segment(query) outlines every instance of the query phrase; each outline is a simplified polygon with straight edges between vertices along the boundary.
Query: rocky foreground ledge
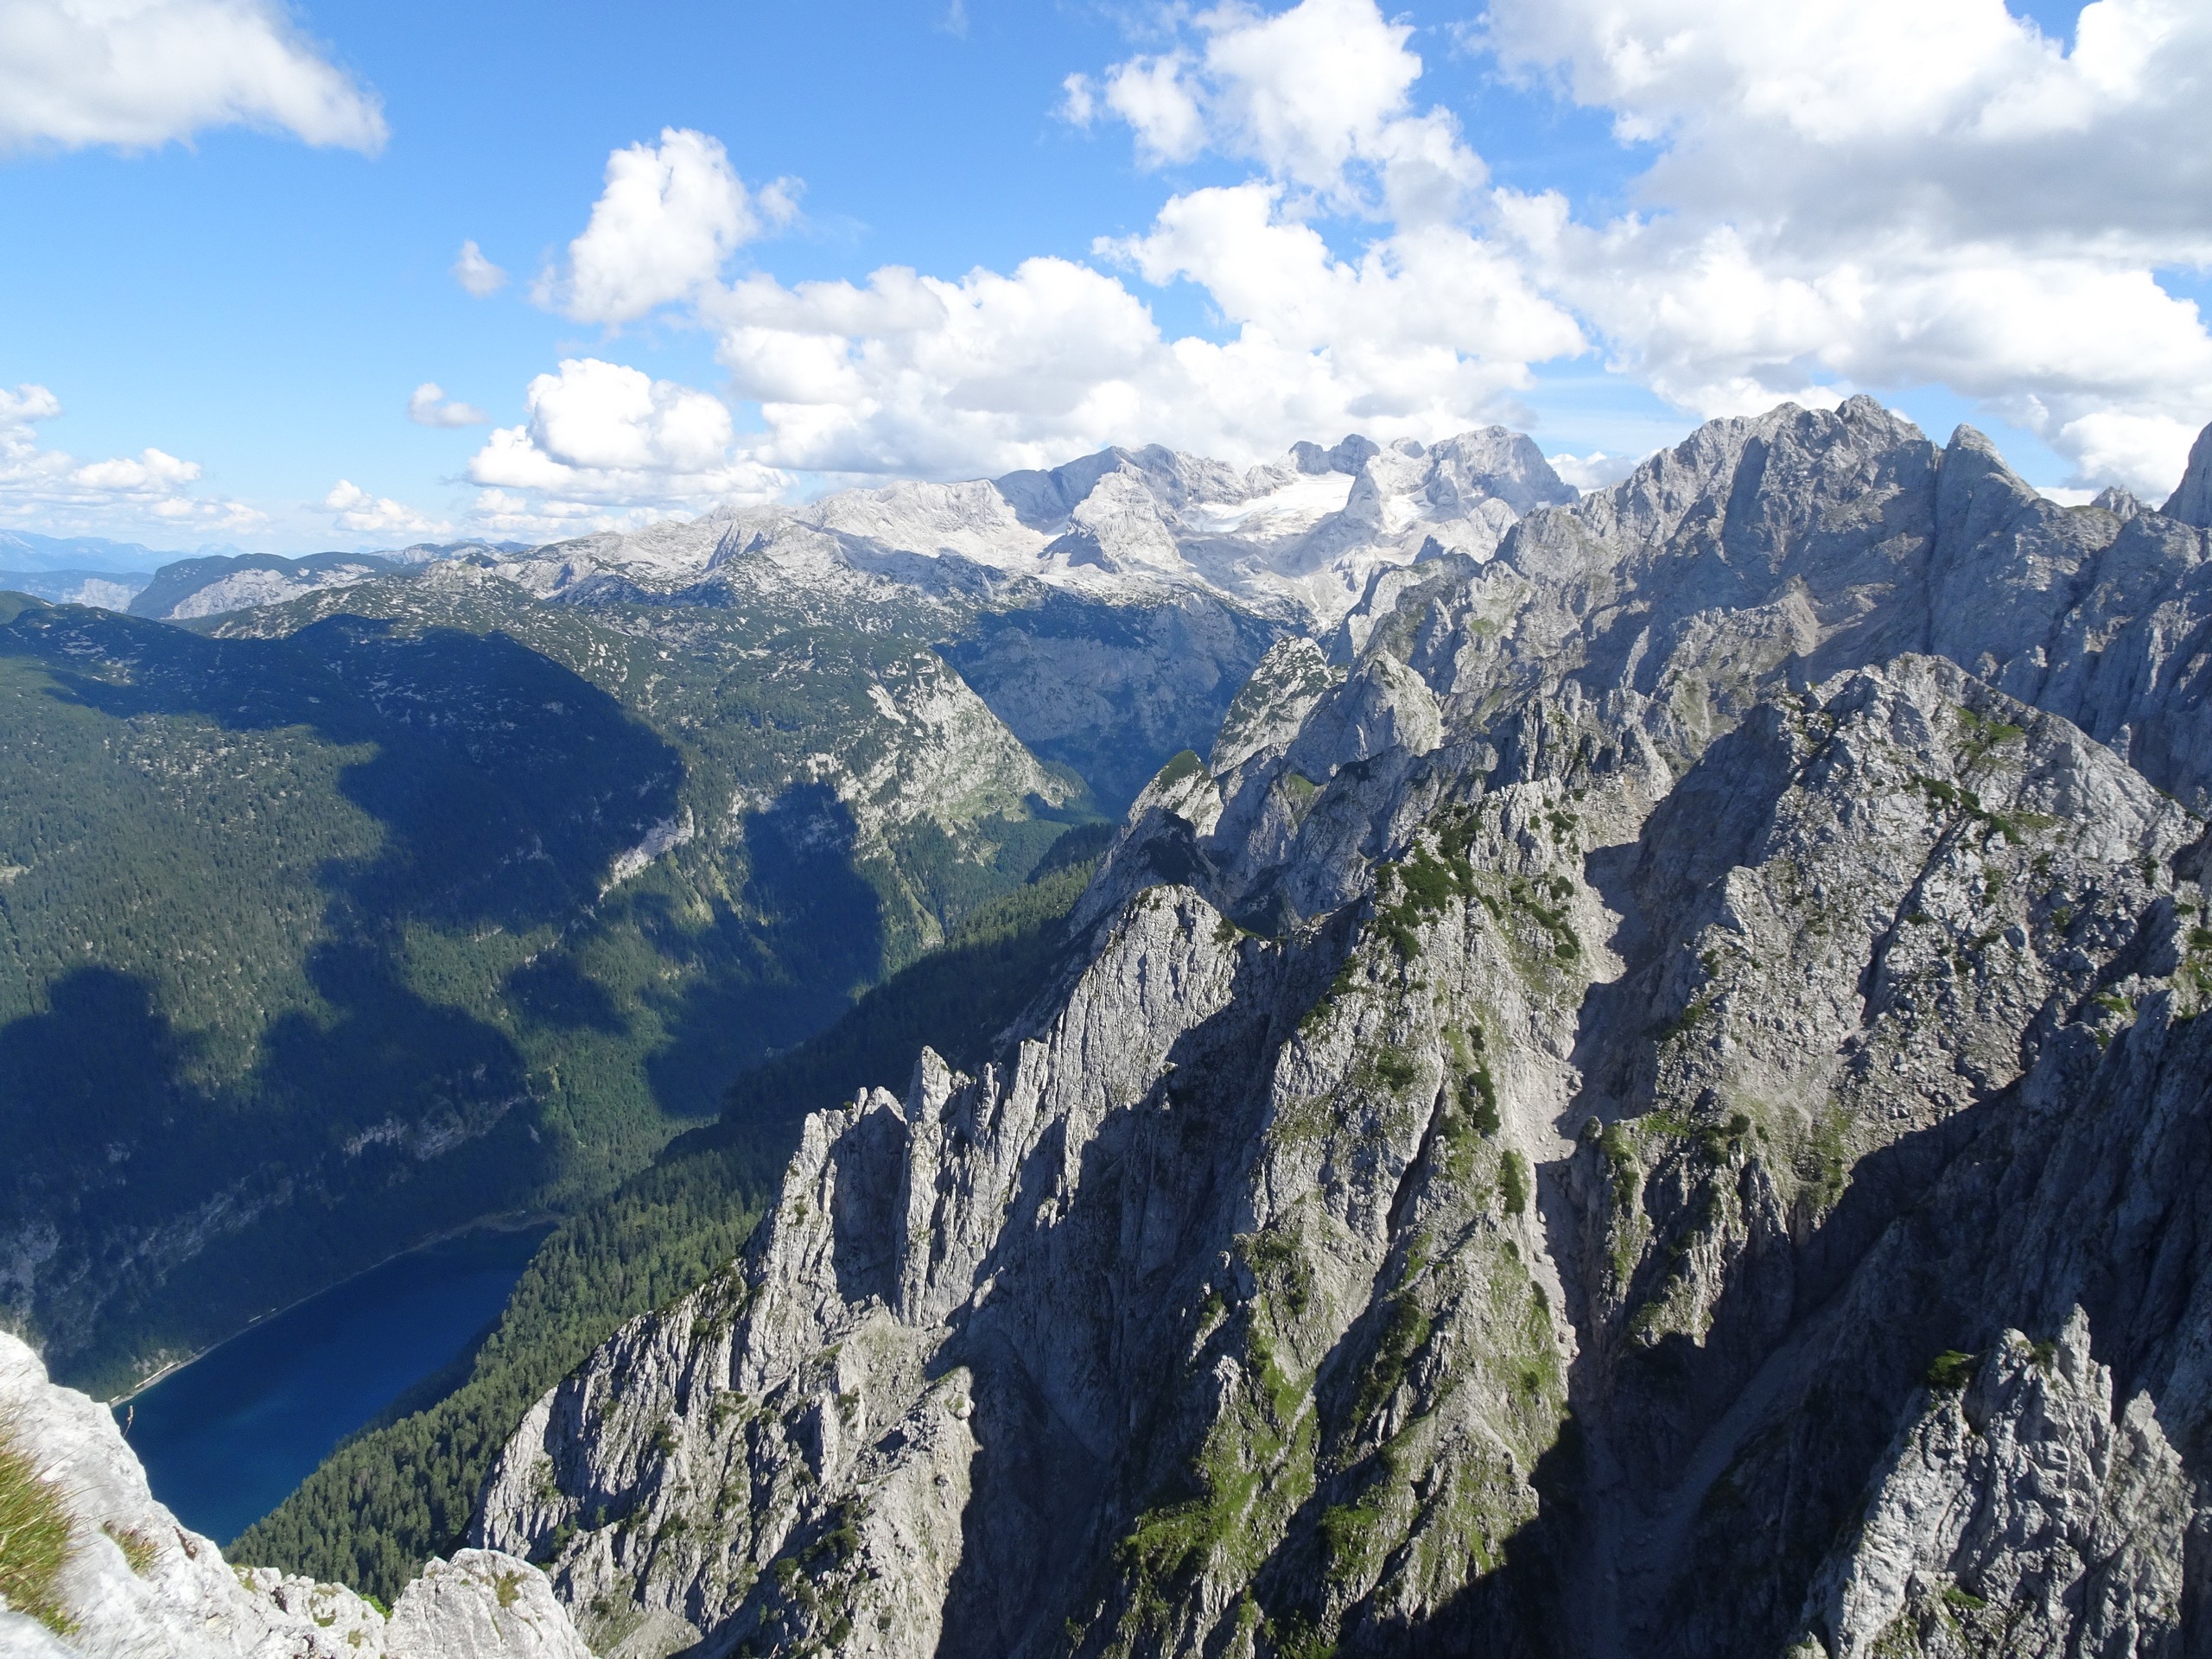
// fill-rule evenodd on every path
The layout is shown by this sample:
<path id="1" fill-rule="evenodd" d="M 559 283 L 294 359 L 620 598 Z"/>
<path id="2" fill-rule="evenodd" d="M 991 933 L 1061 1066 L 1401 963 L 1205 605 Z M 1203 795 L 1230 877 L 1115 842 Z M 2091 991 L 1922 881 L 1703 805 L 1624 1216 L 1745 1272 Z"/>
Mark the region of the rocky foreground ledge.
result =
<path id="1" fill-rule="evenodd" d="M 539 1569 L 493 1550 L 463 1550 L 448 1561 L 434 1561 L 405 1590 L 389 1615 L 349 1589 L 261 1568 L 232 1567 L 212 1541 L 185 1528 L 150 1493 L 143 1469 L 105 1408 L 81 1393 L 51 1384 L 38 1357 L 21 1341 L 0 1332 L 0 1659 L 588 1659 L 588 1652 Z"/>

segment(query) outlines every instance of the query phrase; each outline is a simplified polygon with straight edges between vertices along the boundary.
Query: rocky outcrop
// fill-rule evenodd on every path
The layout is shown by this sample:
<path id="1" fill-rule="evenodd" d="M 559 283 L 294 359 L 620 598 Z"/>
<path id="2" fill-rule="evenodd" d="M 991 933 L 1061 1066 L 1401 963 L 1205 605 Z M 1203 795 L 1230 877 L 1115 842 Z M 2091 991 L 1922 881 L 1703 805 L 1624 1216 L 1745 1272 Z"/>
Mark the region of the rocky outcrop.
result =
<path id="1" fill-rule="evenodd" d="M 119 602 L 105 594 L 73 600 L 147 617 L 179 620 L 210 618 L 251 607 L 281 603 L 310 594 L 353 586 L 402 570 L 465 556 L 497 556 L 523 550 L 513 544 L 470 541 L 440 544 L 423 543 L 385 553 L 324 553 L 294 558 L 254 554 L 206 556 L 163 563 L 149 578 L 132 577 Z"/>
<path id="2" fill-rule="evenodd" d="M 523 1561 L 487 1550 L 463 1550 L 449 1561 L 432 1561 L 387 1614 L 345 1587 L 226 1565 L 214 1542 L 186 1529 L 149 1494 L 143 1473 L 106 1409 L 83 1395 L 50 1384 L 35 1355 L 16 1339 L 0 1333 L 0 1481 L 8 1530 L 0 1531 L 0 1569 L 29 1605 L 10 1608 L 0 1595 L 0 1654 L 116 1659 L 589 1659 L 587 1650 L 542 1573 Z M 31 1537 L 41 1527 L 51 1546 L 41 1557 Z"/>
<path id="3" fill-rule="evenodd" d="M 2212 426 L 2208 426 L 2193 444 L 2182 481 L 2162 510 L 2164 515 L 2202 529 L 2212 529 Z"/>
<path id="4" fill-rule="evenodd" d="M 2111 1370 L 2092 1360 L 2087 1317 L 2078 1309 L 2056 1338 L 2036 1344 L 2018 1331 L 2004 1331 L 1987 1356 L 1948 1355 L 1939 1361 L 1927 1402 L 1897 1437 L 1861 1526 L 1815 1588 L 1822 1647 L 1843 1659 L 1871 1655 L 2158 1651 L 2178 1633 L 2192 1488 L 2145 1395 L 2114 1413 Z"/>
<path id="5" fill-rule="evenodd" d="M 1489 559 L 1438 559 L 1335 642 L 1271 650 L 1205 757 L 1179 755 L 1145 787 L 1082 905 L 1069 962 L 973 1077 L 922 1056 L 911 1089 L 816 1118 L 747 1255 L 692 1296 L 626 1331 L 533 1408 L 486 1489 L 477 1541 L 544 1563 L 560 1595 L 625 1650 L 974 1655 L 2162 1653 L 2196 1641 L 2212 1394 L 2212 912 L 2202 885 L 2212 766 L 2202 532 L 2166 513 L 2053 507 L 1965 429 L 1942 450 L 1866 399 L 1711 425 L 1616 488 L 1521 520 Z"/>

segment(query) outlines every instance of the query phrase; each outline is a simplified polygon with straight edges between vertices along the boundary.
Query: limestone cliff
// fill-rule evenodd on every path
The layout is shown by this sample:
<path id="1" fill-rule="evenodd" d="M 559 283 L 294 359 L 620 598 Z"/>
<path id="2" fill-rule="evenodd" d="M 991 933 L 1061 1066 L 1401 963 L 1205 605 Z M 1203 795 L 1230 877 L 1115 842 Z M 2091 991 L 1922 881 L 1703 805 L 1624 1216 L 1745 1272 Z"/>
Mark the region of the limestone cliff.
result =
<path id="1" fill-rule="evenodd" d="M 31 1659 L 589 1659 L 588 1651 L 542 1573 L 525 1562 L 489 1551 L 463 1550 L 449 1561 L 433 1561 L 388 1613 L 343 1587 L 226 1565 L 213 1541 L 186 1529 L 149 1494 L 143 1472 L 106 1409 L 83 1395 L 50 1384 L 35 1355 L 18 1340 L 0 1332 L 0 1654 Z"/>
<path id="2" fill-rule="evenodd" d="M 1330 652 L 1292 641 L 1265 658 L 1206 758 L 1179 756 L 1141 794 L 1084 904 L 1067 963 L 973 1077 L 921 1054 L 911 1088 L 815 1118 L 747 1255 L 690 1296 L 626 1330 L 532 1408 L 485 1491 L 476 1541 L 539 1561 L 602 1652 L 942 1655 L 2178 1653 L 2200 1645 L 2212 1387 L 2211 915 L 2203 887 L 2212 763 L 2205 533 L 2171 513 L 2054 507 L 1964 429 L 1945 449 L 1865 400 L 1710 425 L 1612 490 L 1522 518 L 1490 557 L 1420 567 Z"/>

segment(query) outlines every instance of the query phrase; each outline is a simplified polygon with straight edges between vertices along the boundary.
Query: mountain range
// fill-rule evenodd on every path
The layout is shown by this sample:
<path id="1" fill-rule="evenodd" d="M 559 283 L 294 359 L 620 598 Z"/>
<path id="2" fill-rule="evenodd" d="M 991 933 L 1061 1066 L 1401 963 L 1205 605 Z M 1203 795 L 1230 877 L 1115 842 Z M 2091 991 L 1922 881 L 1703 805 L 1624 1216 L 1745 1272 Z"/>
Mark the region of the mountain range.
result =
<path id="1" fill-rule="evenodd" d="M 2165 505 L 2046 501 L 1969 428 L 1942 446 L 1863 398 L 1707 425 L 1611 488 L 1577 497 L 1523 438 L 1491 429 L 1427 448 L 1345 442 L 1246 472 L 1149 448 L 971 485 L 904 484 L 532 550 L 479 549 L 183 624 L 11 600 L 0 622 L 10 844 L 0 896 L 23 995 L 0 1030 L 22 1159 L 0 1226 L 9 1313 L 67 1381 L 127 1377 L 219 1329 L 209 1287 L 327 1282 L 341 1236 L 372 1251 L 501 1208 L 569 1211 L 460 1392 L 350 1446 L 234 1554 L 393 1595 L 429 1556 L 496 1564 L 608 1655 L 2169 1654 L 2202 1644 L 2212 1410 L 2207 830 L 2212 800 L 2212 428 Z M 668 1140 L 735 1077 L 719 1119 Z"/>
<path id="2" fill-rule="evenodd" d="M 118 615 L 14 601 L 0 621 L 11 687 L 0 744 L 13 758 L 0 824 L 0 898 L 13 969 L 0 984 L 0 1107 L 27 1147 L 0 1211 L 0 1303 L 65 1379 L 112 1389 L 157 1370 L 283 1303 L 442 1227 L 572 1203 L 634 1167 L 752 1057 L 787 1044 L 1027 872 L 1068 825 L 1124 804 L 1169 753 L 1204 741 L 1268 645 L 1445 541 L 1486 550 L 1518 506 L 1569 495 L 1526 439 L 1491 429 L 1426 450 L 1346 442 L 1246 473 L 1161 450 L 1108 453 L 1058 471 L 968 486 L 910 485 L 532 550 L 475 542 L 296 560 L 214 555 L 163 565 Z M 1326 602 L 1301 610 L 1294 576 Z"/>
<path id="3" fill-rule="evenodd" d="M 590 1639 L 620 1652 L 1657 1654 L 2171 1652 L 2196 1630 L 2208 1390 L 2206 925 L 2207 440 L 2170 512 L 2054 506 L 1965 429 L 1943 448 L 1865 399 L 1708 426 L 1613 489 L 1522 519 L 1488 560 L 1438 559 L 1344 662 L 1295 639 L 1270 652 L 1209 749 L 1166 766 L 1141 795 L 1083 900 L 1063 968 L 980 1065 L 957 1071 L 925 1049 L 908 1085 L 814 1116 L 748 1249 L 686 1299 L 632 1323 L 537 1402 L 499 1459 L 471 1537 L 543 1562 Z"/>
<path id="4" fill-rule="evenodd" d="M 738 553 L 765 554 L 793 581 L 823 578 L 830 567 L 895 552 L 982 567 L 1001 579 L 1025 577 L 1081 595 L 1124 601 L 1177 591 L 1204 592 L 1300 625 L 1329 625 L 1360 600 L 1378 572 L 1452 550 L 1484 557 L 1520 513 L 1575 499 L 1528 437 L 1493 426 L 1427 446 L 1406 439 L 1385 449 L 1354 435 L 1329 448 L 1302 442 L 1280 462 L 1246 469 L 1155 446 L 1103 451 L 1057 468 L 946 485 L 913 480 L 833 493 L 805 507 L 732 511 L 664 524 L 642 534 L 604 534 L 541 549 L 512 543 L 422 543 L 387 552 L 327 553 L 296 558 L 238 554 L 180 557 L 112 543 L 0 537 L 0 568 L 17 542 L 27 546 L 12 585 L 39 595 L 180 621 L 269 604 L 440 561 L 466 559 L 492 566 L 549 598 L 609 578 L 654 594 L 679 594 Z M 86 585 L 97 573 L 128 569 L 143 573 L 97 588 Z M 54 562 L 75 548 L 77 569 Z"/>

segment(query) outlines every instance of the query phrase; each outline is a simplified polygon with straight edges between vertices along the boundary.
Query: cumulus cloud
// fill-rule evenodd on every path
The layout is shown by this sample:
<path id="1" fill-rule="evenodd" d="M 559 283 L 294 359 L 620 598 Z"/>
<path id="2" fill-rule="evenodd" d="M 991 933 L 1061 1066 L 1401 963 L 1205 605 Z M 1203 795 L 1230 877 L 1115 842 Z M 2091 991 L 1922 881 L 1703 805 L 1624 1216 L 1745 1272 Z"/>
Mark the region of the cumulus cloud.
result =
<path id="1" fill-rule="evenodd" d="M 10 0 L 0 9 L 0 149 L 36 146 L 151 148 L 213 126 L 244 125 L 289 132 L 308 143 L 376 152 L 387 133 L 377 99 L 304 40 L 276 0 Z"/>
<path id="2" fill-rule="evenodd" d="M 2212 114 L 2202 95 L 2202 66 L 2212 55 L 2212 14 L 2192 0 L 2101 0 L 2082 9 L 2071 51 L 2027 20 L 1986 0 L 1834 0 L 1778 9 L 1751 0 L 1499 0 L 1488 13 L 1490 41 L 1509 68 L 1554 77 L 1580 102 L 1611 111 L 1619 137 L 1664 146 L 1644 185 L 1651 200 L 1680 210 L 1764 226 L 1787 221 L 1801 242 L 1840 245 L 1852 237 L 1908 226 L 1952 245 L 2093 241 L 2143 258 L 2212 259 L 2212 220 L 2202 207 L 2212 189 Z"/>
<path id="3" fill-rule="evenodd" d="M 667 510 L 647 505 L 628 505 L 535 498 L 494 487 L 479 491 L 468 517 L 472 533 L 489 539 L 518 540 L 541 543 L 608 531 L 637 530 L 668 515 Z"/>
<path id="4" fill-rule="evenodd" d="M 464 240 L 451 271 L 457 282 L 472 297 L 485 298 L 499 291 L 509 280 L 508 273 L 485 256 L 474 239 Z"/>
<path id="5" fill-rule="evenodd" d="M 340 479 L 321 504 L 335 515 L 335 523 L 342 528 L 355 531 L 418 535 L 442 534 L 450 531 L 448 524 L 434 519 L 391 498 L 376 498 L 346 480 Z"/>
<path id="6" fill-rule="evenodd" d="M 1609 487 L 1627 477 L 1647 457 L 1638 454 L 1623 454 L 1595 450 L 1584 455 L 1564 453 L 1547 456 L 1548 462 L 1561 480 L 1579 491 L 1586 492 Z"/>
<path id="7" fill-rule="evenodd" d="M 1310 0 L 1274 16 L 1231 5 L 1201 15 L 1186 42 L 1064 84 L 1063 115 L 1076 122 L 1123 121 L 1149 161 L 1176 161 L 1215 148 L 1256 164 L 1259 178 L 1173 196 L 1145 233 L 1096 244 L 1100 268 L 1050 257 L 950 280 L 886 268 L 862 283 L 780 283 L 756 276 L 701 302 L 738 396 L 760 404 L 766 431 L 753 452 L 778 467 L 812 472 L 977 472 L 1046 463 L 1113 442 L 1162 442 L 1245 461 L 1278 454 L 1296 437 L 1347 431 L 1431 438 L 1514 412 L 1533 363 L 1585 348 L 1573 316 L 1535 289 L 1510 255 L 1453 218 L 1484 171 L 1447 115 L 1411 103 L 1420 67 L 1404 26 L 1386 22 L 1368 0 Z M 1226 336 L 1168 338 L 1116 270 L 1158 287 L 1185 281 L 1203 290 Z M 1339 256 L 1309 221 L 1326 211 L 1390 221 L 1353 254 Z"/>
<path id="8" fill-rule="evenodd" d="M 664 304 L 690 299 L 710 289 L 736 248 L 797 216 L 797 184 L 779 179 L 753 192 L 738 177 L 721 142 L 696 130 L 665 128 L 657 146 L 638 143 L 613 152 L 607 165 L 604 188 L 583 232 L 569 245 L 565 270 L 547 270 L 536 286 L 536 297 L 575 320 L 612 325 L 634 320 Z"/>
<path id="9" fill-rule="evenodd" d="M 691 405 L 708 436 L 684 459 L 666 433 L 677 403 L 706 395 L 588 360 L 536 383 L 530 421 L 493 436 L 474 468 L 502 511 L 554 512 L 698 501 L 720 483 L 764 492 L 789 473 L 969 474 L 1055 461 L 1106 443 L 1160 441 L 1242 461 L 1278 454 L 1294 438 L 1345 431 L 1431 439 L 1490 419 L 1522 420 L 1535 365 L 1591 351 L 1692 416 L 1940 384 L 2041 435 L 2073 462 L 2080 487 L 2119 481 L 2153 497 L 2170 487 L 2212 394 L 2212 341 L 2196 308 L 2158 284 L 2156 270 L 2212 261 L 2212 102 L 2196 94 L 2212 51 L 2212 12 L 2190 0 L 2096 0 L 2065 48 L 1989 0 L 1494 0 L 1475 39 L 1509 73 L 1611 115 L 1617 137 L 1650 156 L 1630 213 L 1594 217 L 1560 193 L 1499 187 L 1450 113 L 1423 100 L 1414 31 L 1367 0 L 1306 0 L 1273 10 L 1234 0 L 1204 10 L 1168 8 L 1157 48 L 1064 79 L 1058 113 L 1078 128 L 1124 130 L 1147 167 L 1227 157 L 1246 179 L 1169 194 L 1145 229 L 1095 243 L 1088 262 L 1047 257 L 950 277 L 888 266 L 856 281 L 725 280 L 731 254 L 775 218 L 770 191 L 749 192 L 714 139 L 681 129 L 614 154 L 589 226 L 540 293 L 578 319 L 616 325 L 666 304 L 712 332 L 734 397 L 759 406 L 759 431 L 736 433 L 723 406 Z M 1180 338 L 1164 332 L 1141 294 L 1178 283 L 1197 290 L 1213 327 Z M 1626 458 L 1598 453 L 1560 462 L 1578 484 L 1609 482 Z M 569 403 L 607 424 L 600 438 L 569 434 Z"/>
<path id="10" fill-rule="evenodd" d="M 1414 109 L 1411 95 L 1423 65 L 1408 46 L 1412 28 L 1385 20 L 1371 0 L 1306 0 L 1273 16 L 1233 3 L 1198 15 L 1193 41 L 1168 52 L 1136 56 L 1109 69 L 1100 87 L 1070 83 L 1065 112 L 1085 124 L 1102 106 L 1130 126 L 1143 160 L 1182 162 L 1207 149 L 1258 163 L 1268 176 L 1329 210 L 1387 214 L 1401 223 L 1450 217 L 1487 173 L 1447 111 Z"/>
<path id="11" fill-rule="evenodd" d="M 1472 424 L 1528 381 L 1527 360 L 1579 346 L 1575 324 L 1463 237 L 1408 235 L 1351 264 L 1336 259 L 1309 228 L 1276 219 L 1271 190 L 1255 185 L 1178 199 L 1149 236 L 1104 245 L 1103 254 L 1158 280 L 1200 280 L 1236 326 L 1227 340 L 1165 337 L 1147 306 L 1115 276 L 1066 259 L 1032 258 L 1008 275 L 979 270 L 956 282 L 887 268 L 867 280 L 782 286 L 764 276 L 738 284 L 710 310 L 735 392 L 760 404 L 766 429 L 753 453 L 776 467 L 811 472 L 970 474 L 1054 462 L 1113 442 L 1160 442 L 1240 461 L 1277 455 L 1297 436 L 1312 432 L 1433 436 Z"/>
<path id="12" fill-rule="evenodd" d="M 564 359 L 556 373 L 536 376 L 525 391 L 526 421 L 521 425 L 495 429 L 468 466 L 471 481 L 502 493 L 489 511 L 534 497 L 539 505 L 525 510 L 557 518 L 590 518 L 608 506 L 640 506 L 671 510 L 727 501 L 758 502 L 780 495 L 790 480 L 772 469 L 733 454 L 733 422 L 728 407 L 709 393 L 647 376 L 637 369 L 594 359 Z"/>
<path id="13" fill-rule="evenodd" d="M 1063 99 L 1059 111 L 1062 118 L 1078 127 L 1089 128 L 1098 117 L 1098 106 L 1096 85 L 1088 74 L 1077 71 L 1066 76 L 1062 82 Z"/>
<path id="14" fill-rule="evenodd" d="M 564 302 L 575 315 L 613 323 L 673 301 L 713 332 L 734 396 L 760 407 L 761 430 L 740 435 L 718 424 L 700 460 L 646 455 L 663 415 L 645 377 L 611 365 L 572 363 L 536 384 L 531 422 L 495 434 L 473 466 L 477 481 L 527 501 L 691 500 L 740 462 L 763 493 L 790 474 L 960 475 L 1055 462 L 1111 443 L 1160 442 L 1243 461 L 1274 456 L 1313 433 L 1431 438 L 1516 412 L 1533 362 L 1585 349 L 1582 329 L 1491 242 L 1457 219 L 1484 172 L 1449 117 L 1412 102 L 1420 67 L 1405 27 L 1385 21 L 1368 0 L 1306 0 L 1276 16 L 1232 5 L 1199 16 L 1183 44 L 1065 83 L 1064 112 L 1071 120 L 1126 123 L 1147 157 L 1165 161 L 1218 148 L 1255 165 L 1250 182 L 1173 196 L 1143 233 L 1096 243 L 1092 264 L 1048 257 L 948 278 L 887 266 L 861 280 L 781 283 L 764 274 L 721 282 L 728 253 L 753 229 L 754 206 L 713 140 L 677 130 L 610 158 L 607 190 L 572 252 Z M 1195 284 L 1223 325 L 1214 336 L 1166 334 L 1131 283 Z M 632 454 L 570 435 L 563 412 L 572 400 L 610 416 Z M 1351 254 L 1337 252 L 1310 221 L 1332 212 L 1374 226 Z"/>
<path id="15" fill-rule="evenodd" d="M 241 502 L 203 498 L 191 493 L 203 473 L 200 465 L 149 446 L 137 455 L 81 463 L 63 451 L 40 448 L 35 427 L 63 413 L 59 398 L 43 385 L 23 384 L 10 391 L 0 388 L 0 521 L 84 531 L 152 526 L 239 531 L 256 527 L 265 516 Z"/>
<path id="16" fill-rule="evenodd" d="M 409 398 L 407 411 L 410 421 L 419 425 L 437 428 L 454 428 L 487 423 L 489 416 L 480 408 L 459 400 L 446 400 L 442 388 L 436 382 L 425 382 L 417 386 Z"/>
<path id="17" fill-rule="evenodd" d="M 2159 286 L 2156 269 L 2212 263 L 2212 106 L 2202 97 L 2202 64 L 2212 60 L 2212 11 L 2182 0 L 2100 0 L 2081 12 L 2071 50 L 1999 5 L 1967 0 L 1864 0 L 1779 8 L 1747 0 L 1496 0 L 1485 38 L 1505 64 L 1610 114 L 1620 138 L 1658 146 L 1639 187 L 1643 210 L 1601 225 L 1580 224 L 1560 196 L 1500 197 L 1500 219 L 1517 234 L 1536 277 L 1593 325 L 1618 366 L 1700 416 L 1765 406 L 1782 396 L 1830 400 L 1843 389 L 1942 384 L 2036 431 L 2075 464 L 2076 486 L 2117 482 L 2156 497 L 2178 477 L 2190 435 L 2212 412 L 2212 342 L 2196 306 Z"/>

